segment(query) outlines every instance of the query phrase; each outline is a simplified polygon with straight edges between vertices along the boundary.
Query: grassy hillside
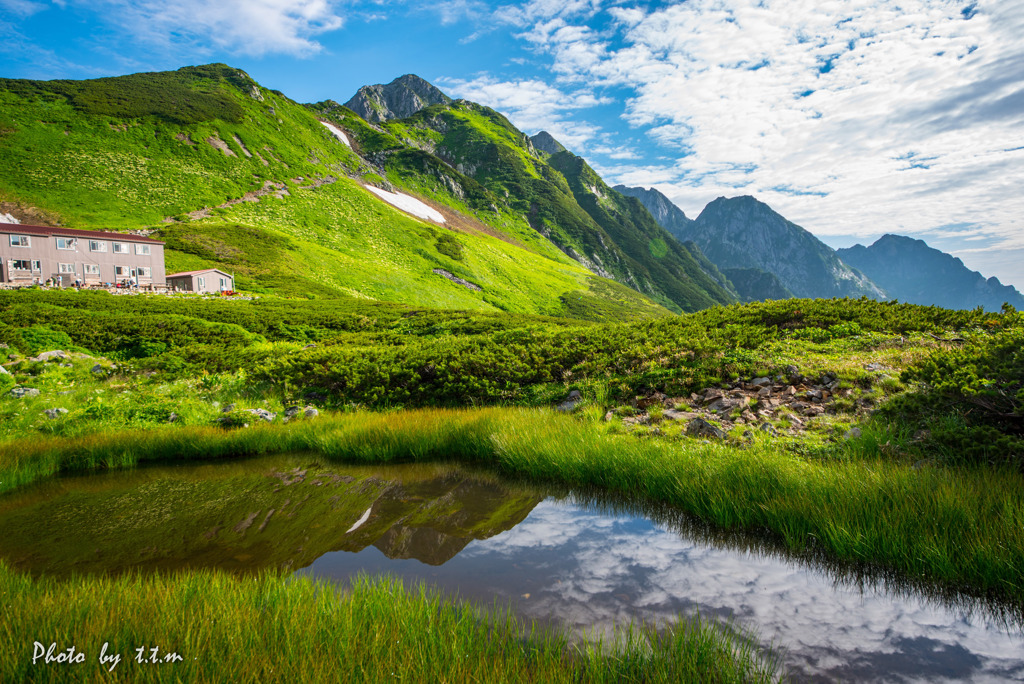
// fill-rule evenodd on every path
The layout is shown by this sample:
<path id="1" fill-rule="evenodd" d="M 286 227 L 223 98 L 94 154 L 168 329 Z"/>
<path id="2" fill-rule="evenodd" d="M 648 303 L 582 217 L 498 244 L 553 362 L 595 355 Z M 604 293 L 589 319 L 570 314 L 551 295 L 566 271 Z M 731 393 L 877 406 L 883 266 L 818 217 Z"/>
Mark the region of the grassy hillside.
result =
<path id="1" fill-rule="evenodd" d="M 587 166 L 592 182 L 617 197 L 616 205 L 608 211 L 592 205 L 575 181 L 577 173 L 554 163 L 560 157 L 578 159 L 569 153 L 552 156 L 535 150 L 529 139 L 502 115 L 486 107 L 460 100 L 448 105 L 433 105 L 408 118 L 370 125 L 349 110 L 333 102 L 322 102 L 310 107 L 352 132 L 359 153 L 383 168 L 390 182 L 447 203 L 458 205 L 502 231 L 510 239 L 552 256 L 552 245 L 596 273 L 618 281 L 675 311 L 691 311 L 736 300 L 735 294 L 707 274 L 684 247 L 673 242 L 639 203 L 634 204 L 610 190 Z"/>
<path id="2" fill-rule="evenodd" d="M 342 295 L 452 308 L 513 311 L 611 320 L 668 314 L 666 310 L 625 287 L 595 277 L 526 226 L 501 226 L 500 215 L 474 217 L 472 202 L 452 194 L 430 193 L 448 220 L 444 226 L 414 218 L 381 201 L 362 186 L 366 183 L 389 184 L 317 120 L 315 113 L 275 91 L 264 89 L 242 72 L 225 65 L 210 65 L 169 72 L 82 81 L 0 81 L 0 203 L 25 221 L 45 219 L 75 228 L 155 230 L 154 237 L 168 241 L 168 271 L 218 266 L 236 274 L 241 288 L 260 292 L 327 297 Z M 437 268 L 480 287 L 476 291 L 434 272 Z M 403 153 L 416 160 L 415 149 Z"/>

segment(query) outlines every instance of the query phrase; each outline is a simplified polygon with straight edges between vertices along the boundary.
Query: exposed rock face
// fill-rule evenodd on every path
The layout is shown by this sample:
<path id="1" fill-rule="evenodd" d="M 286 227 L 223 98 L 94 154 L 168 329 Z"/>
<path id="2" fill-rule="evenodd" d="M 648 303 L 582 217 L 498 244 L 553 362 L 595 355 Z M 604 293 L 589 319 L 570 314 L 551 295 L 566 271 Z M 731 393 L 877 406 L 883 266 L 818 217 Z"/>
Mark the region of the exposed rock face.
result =
<path id="1" fill-rule="evenodd" d="M 616 185 L 614 189 L 625 195 L 637 198 L 643 204 L 659 223 L 663 227 L 683 243 L 690 238 L 686 231 L 694 221 L 687 217 L 683 211 L 662 193 L 654 188 L 630 187 L 623 185 Z"/>
<path id="2" fill-rule="evenodd" d="M 542 131 L 531 137 L 530 141 L 537 150 L 550 154 L 555 154 L 566 151 L 565 147 L 546 131 Z"/>
<path id="3" fill-rule="evenodd" d="M 427 81 L 415 75 L 408 74 L 398 78 L 386 85 L 382 84 L 363 86 L 345 105 L 367 121 L 373 123 L 394 119 L 406 118 L 427 107 L 438 104 L 450 104 L 453 100 Z"/>
<path id="4" fill-rule="evenodd" d="M 858 297 L 863 295 L 884 300 L 886 293 L 866 277 L 845 264 L 833 250 L 803 228 L 787 220 L 765 204 L 748 195 L 734 198 L 721 197 L 708 204 L 697 219 L 687 228 L 686 233 L 720 269 L 755 268 L 774 274 L 784 287 L 799 297 Z"/>
<path id="5" fill-rule="evenodd" d="M 838 250 L 839 256 L 847 263 L 861 271 L 884 289 L 890 297 L 909 303 L 939 306 L 952 309 L 972 309 L 980 305 L 990 311 L 998 311 L 1005 302 L 1019 309 L 1024 309 L 1024 296 L 1012 286 L 1004 285 L 996 278 L 985 279 L 979 272 L 969 270 L 960 259 L 929 246 L 922 240 L 890 234 L 882 237 L 869 247 L 859 246 Z"/>
<path id="6" fill-rule="evenodd" d="M 786 299 L 794 296 L 773 273 L 754 268 L 729 268 L 722 271 L 734 287 L 744 302 Z"/>

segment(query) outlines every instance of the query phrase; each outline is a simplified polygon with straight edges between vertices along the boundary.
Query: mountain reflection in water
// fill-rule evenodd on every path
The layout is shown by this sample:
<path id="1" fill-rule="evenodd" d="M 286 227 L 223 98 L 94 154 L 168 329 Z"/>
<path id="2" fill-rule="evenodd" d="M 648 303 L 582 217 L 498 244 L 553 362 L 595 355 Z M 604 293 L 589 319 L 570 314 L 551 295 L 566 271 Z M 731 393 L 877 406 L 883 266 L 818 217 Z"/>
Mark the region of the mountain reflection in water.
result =
<path id="1" fill-rule="evenodd" d="M 299 574 L 345 583 L 356 572 L 386 572 L 414 582 L 420 580 L 486 605 L 511 603 L 524 618 L 607 634 L 613 624 L 641 620 L 670 623 L 681 613 L 728 618 L 784 650 L 786 665 L 797 678 L 813 681 L 1024 681 L 1024 636 L 1021 609 L 834 562 L 823 555 L 789 553 L 764 537 L 718 531 L 666 507 L 651 507 L 603 496 L 508 482 L 489 474 L 441 464 L 367 468 L 318 463 L 300 455 L 214 465 L 140 469 L 132 472 L 57 479 L 0 500 L 0 554 L 17 567 L 48 574 L 214 566 L 245 573 L 265 568 L 298 569 Z"/>

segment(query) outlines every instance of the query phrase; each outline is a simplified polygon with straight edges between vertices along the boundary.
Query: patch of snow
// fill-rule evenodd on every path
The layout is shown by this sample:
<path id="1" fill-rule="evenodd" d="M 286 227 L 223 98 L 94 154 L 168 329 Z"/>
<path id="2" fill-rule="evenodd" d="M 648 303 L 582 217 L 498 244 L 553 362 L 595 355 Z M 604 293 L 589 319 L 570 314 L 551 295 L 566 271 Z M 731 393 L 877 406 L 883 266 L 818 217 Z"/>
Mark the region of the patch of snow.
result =
<path id="1" fill-rule="evenodd" d="M 440 223 L 445 223 L 445 218 L 436 210 L 417 199 L 401 193 L 392 193 L 382 189 L 372 186 L 366 186 L 367 189 L 383 200 L 396 207 L 404 211 L 420 218 L 427 219 Z"/>
<path id="2" fill-rule="evenodd" d="M 20 224 L 20 221 L 11 214 L 9 213 L 0 213 L 0 223 L 16 224 Z"/>
<path id="3" fill-rule="evenodd" d="M 372 508 L 372 506 L 363 513 L 363 514 L 346 532 L 346 534 L 350 533 L 358 528 L 367 521 L 370 515 Z"/>
<path id="4" fill-rule="evenodd" d="M 347 146 L 351 148 L 350 142 L 345 133 L 338 127 L 330 123 L 321 121 L 322 124 L 338 139 Z"/>

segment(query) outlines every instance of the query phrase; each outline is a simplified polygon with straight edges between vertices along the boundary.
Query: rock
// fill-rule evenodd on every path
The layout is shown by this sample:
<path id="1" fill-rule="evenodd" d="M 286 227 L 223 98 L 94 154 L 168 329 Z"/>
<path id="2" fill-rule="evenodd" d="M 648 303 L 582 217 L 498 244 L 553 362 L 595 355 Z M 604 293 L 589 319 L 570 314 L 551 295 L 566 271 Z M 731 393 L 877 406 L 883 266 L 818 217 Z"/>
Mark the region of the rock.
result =
<path id="1" fill-rule="evenodd" d="M 0 366 L 0 375 L 10 375 L 9 371 L 1 365 Z"/>
<path id="2" fill-rule="evenodd" d="M 686 435 L 693 437 L 712 437 L 722 439 L 726 438 L 726 433 L 716 426 L 702 418 L 697 417 L 689 421 L 686 428 Z"/>
<path id="3" fill-rule="evenodd" d="M 752 412 L 747 409 L 743 411 L 740 417 L 744 420 L 748 422 L 756 422 L 756 416 Z"/>
<path id="4" fill-rule="evenodd" d="M 758 377 L 750 381 L 750 385 L 754 387 L 762 387 L 766 385 L 771 385 L 771 380 L 767 377 Z"/>
<path id="5" fill-rule="evenodd" d="M 10 390 L 9 394 L 15 398 L 34 397 L 40 395 L 40 390 L 35 388 L 21 387 L 16 387 Z"/>
<path id="6" fill-rule="evenodd" d="M 223 407 L 222 412 L 223 413 L 229 413 L 235 409 L 236 408 L 236 404 L 234 402 Z"/>
<path id="7" fill-rule="evenodd" d="M 796 388 L 792 385 L 788 385 L 782 392 L 784 398 L 791 398 L 795 396 L 797 392 Z"/>
<path id="8" fill-rule="evenodd" d="M 92 367 L 91 372 L 94 374 L 102 374 L 106 372 L 105 368 L 101 364 L 97 364 Z"/>
<path id="9" fill-rule="evenodd" d="M 316 418 L 319 414 L 318 410 L 314 407 L 310 406 L 306 406 L 304 410 L 304 416 L 308 418 Z"/>
<path id="10" fill-rule="evenodd" d="M 862 434 L 862 430 L 858 427 L 854 427 L 847 431 L 844 435 L 843 439 L 846 440 L 857 439 L 861 438 Z"/>
<path id="11" fill-rule="evenodd" d="M 871 372 L 879 372 L 883 371 L 888 368 L 882 364 L 878 363 L 871 363 L 864 366 L 864 369 Z"/>
<path id="12" fill-rule="evenodd" d="M 304 346 L 303 349 L 312 349 L 317 347 L 317 345 L 312 343 Z"/>
<path id="13" fill-rule="evenodd" d="M 772 391 L 770 386 L 765 386 L 758 389 L 757 394 L 760 397 L 765 397 L 770 396 Z"/>
<path id="14" fill-rule="evenodd" d="M 51 351 L 44 352 L 35 357 L 30 359 L 32 361 L 48 361 L 52 359 L 70 359 L 69 355 L 65 352 L 61 350 L 53 350 Z"/>
<path id="15" fill-rule="evenodd" d="M 823 394 L 821 390 L 817 389 L 811 389 L 806 392 L 806 396 L 813 401 L 820 402 L 823 398 Z"/>
<path id="16" fill-rule="evenodd" d="M 699 414 L 692 412 L 680 411 L 672 409 L 669 409 L 664 411 L 662 415 L 663 419 L 672 420 L 690 420 L 696 417 L 699 417 Z"/>
<path id="17" fill-rule="evenodd" d="M 303 410 L 297 406 L 290 406 L 284 410 L 284 416 L 287 418 L 292 418 L 298 414 Z"/>
<path id="18" fill-rule="evenodd" d="M 569 394 L 566 400 L 565 400 L 556 407 L 556 410 L 562 412 L 571 412 L 575 410 L 582 401 L 582 394 L 577 390 L 572 390 Z"/>
<path id="19" fill-rule="evenodd" d="M 774 426 L 768 423 L 764 423 L 759 426 L 760 430 L 769 434 L 774 437 L 778 435 L 777 431 Z"/>
<path id="20" fill-rule="evenodd" d="M 276 414 L 269 411 L 265 409 L 260 408 L 256 409 L 245 409 L 244 412 L 250 413 L 267 422 L 271 422 L 276 418 Z"/>
<path id="21" fill-rule="evenodd" d="M 46 409 L 43 411 L 47 416 L 50 420 L 54 420 L 68 413 L 68 410 L 64 408 L 54 408 L 52 409 Z"/>
<path id="22" fill-rule="evenodd" d="M 177 422 L 179 418 L 178 414 L 174 412 L 172 412 L 168 415 L 167 420 L 167 422 L 172 423 Z"/>
<path id="23" fill-rule="evenodd" d="M 931 431 L 926 429 L 922 429 L 915 432 L 912 438 L 912 442 L 918 442 L 927 441 L 931 436 Z"/>
<path id="24" fill-rule="evenodd" d="M 611 421 L 614 416 L 614 411 L 608 411 L 605 415 L 604 417 L 604 421 L 609 422 L 607 421 Z"/>

